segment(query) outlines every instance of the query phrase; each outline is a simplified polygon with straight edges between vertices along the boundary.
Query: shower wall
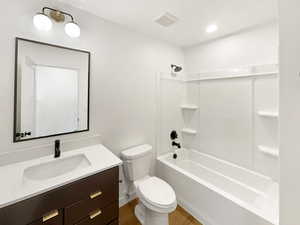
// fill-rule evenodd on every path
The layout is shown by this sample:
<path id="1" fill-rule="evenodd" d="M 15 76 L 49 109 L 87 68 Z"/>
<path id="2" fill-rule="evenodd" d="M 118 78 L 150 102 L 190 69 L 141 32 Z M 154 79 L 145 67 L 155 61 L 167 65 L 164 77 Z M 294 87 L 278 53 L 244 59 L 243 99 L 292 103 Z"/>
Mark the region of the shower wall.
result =
<path id="1" fill-rule="evenodd" d="M 177 130 L 184 147 L 194 149 L 260 173 L 278 180 L 278 121 L 278 77 L 276 65 L 247 68 L 248 73 L 237 72 L 233 76 L 231 72 L 223 72 L 213 73 L 219 75 L 215 77 L 198 74 L 198 79 L 191 80 L 165 79 L 160 79 L 160 126 L 159 153 L 162 154 L 168 152 L 174 151 L 170 145 L 169 132 L 174 129 Z M 272 70 L 267 72 L 265 68 Z"/>
<path id="2" fill-rule="evenodd" d="M 158 91 L 158 97 L 157 101 L 158 109 L 158 117 L 157 144 L 157 150 L 158 148 L 157 154 L 161 155 L 166 153 L 172 151 L 171 143 L 170 138 L 170 133 L 172 130 L 176 130 L 179 136 L 180 141 L 182 138 L 180 130 L 182 129 L 183 125 L 182 113 L 180 109 L 180 105 L 183 100 L 185 96 L 185 85 L 182 79 L 173 79 L 170 75 L 166 74 L 159 74 Z"/>
<path id="3" fill-rule="evenodd" d="M 159 119 L 158 154 L 173 151 L 170 143 L 169 134 L 172 129 L 176 129 L 185 147 L 195 149 L 271 177 L 278 181 L 279 154 L 278 145 L 278 70 L 277 66 L 278 60 L 278 25 L 275 21 L 221 38 L 197 45 L 184 48 L 186 79 L 182 79 L 161 73 L 160 80 Z"/>
<path id="4" fill-rule="evenodd" d="M 278 104 L 278 79 L 276 76 L 270 77 L 263 76 L 258 78 L 242 78 L 207 80 L 201 81 L 196 84 L 187 84 L 187 95 L 194 99 L 196 98 L 194 93 L 198 91 L 198 99 L 192 103 L 199 106 L 198 111 L 192 113 L 195 121 L 193 126 L 197 132 L 196 135 L 184 134 L 183 139 L 186 146 L 217 157 L 249 169 L 254 170 L 278 180 Z M 187 115 L 184 120 L 189 122 L 189 118 Z M 189 123 L 183 125 L 189 127 Z"/>
<path id="5" fill-rule="evenodd" d="M 249 168 L 251 167 L 252 151 L 252 131 L 253 127 L 252 118 L 252 82 L 248 79 L 231 79 L 227 80 L 209 80 L 198 83 L 196 88 L 200 89 L 197 102 L 195 102 L 199 107 L 199 112 L 195 113 L 195 117 L 198 117 L 198 122 L 197 135 L 194 137 L 195 139 L 192 144 L 186 143 L 191 148 L 199 149 L 201 151 L 240 165 Z"/>

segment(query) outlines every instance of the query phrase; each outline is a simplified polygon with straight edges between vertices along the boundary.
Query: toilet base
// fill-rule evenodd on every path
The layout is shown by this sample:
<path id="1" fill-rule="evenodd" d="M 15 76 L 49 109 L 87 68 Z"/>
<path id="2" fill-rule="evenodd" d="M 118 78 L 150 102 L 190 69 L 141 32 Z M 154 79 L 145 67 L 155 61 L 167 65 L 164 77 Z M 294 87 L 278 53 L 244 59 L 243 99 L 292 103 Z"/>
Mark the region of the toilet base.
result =
<path id="1" fill-rule="evenodd" d="M 154 211 L 147 208 L 140 202 L 135 208 L 135 214 L 137 218 L 142 225 L 169 225 L 168 213 L 159 213 Z"/>
<path id="2" fill-rule="evenodd" d="M 141 203 L 139 203 L 139 204 L 135 206 L 135 215 L 141 224 L 144 225 L 145 219 L 145 206 Z"/>

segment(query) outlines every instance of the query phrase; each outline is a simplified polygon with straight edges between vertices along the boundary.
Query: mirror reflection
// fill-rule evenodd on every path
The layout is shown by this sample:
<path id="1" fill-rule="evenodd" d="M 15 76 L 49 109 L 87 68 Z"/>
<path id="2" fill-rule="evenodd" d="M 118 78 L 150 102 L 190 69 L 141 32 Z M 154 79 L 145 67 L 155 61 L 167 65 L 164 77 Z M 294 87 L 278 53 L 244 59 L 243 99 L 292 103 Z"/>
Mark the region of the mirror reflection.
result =
<path id="1" fill-rule="evenodd" d="M 14 141 L 20 141 L 76 132 L 87 131 L 89 127 L 88 121 L 89 83 L 89 67 L 90 53 L 85 51 L 77 50 L 21 39 L 17 39 L 16 45 L 17 51 L 16 60 L 15 95 L 15 126 Z"/>

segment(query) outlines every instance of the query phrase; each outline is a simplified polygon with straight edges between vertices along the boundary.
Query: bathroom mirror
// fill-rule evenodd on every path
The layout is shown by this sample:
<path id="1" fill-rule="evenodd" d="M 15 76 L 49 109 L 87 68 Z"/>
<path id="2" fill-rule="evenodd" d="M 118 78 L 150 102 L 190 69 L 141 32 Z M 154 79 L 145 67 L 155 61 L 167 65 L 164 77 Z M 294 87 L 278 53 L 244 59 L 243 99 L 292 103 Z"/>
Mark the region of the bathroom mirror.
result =
<path id="1" fill-rule="evenodd" d="M 15 98 L 14 121 L 14 142 L 29 140 L 40 138 L 73 133 L 87 131 L 89 130 L 89 94 L 90 60 L 90 52 L 79 50 L 23 39 L 16 37 L 15 81 Z"/>

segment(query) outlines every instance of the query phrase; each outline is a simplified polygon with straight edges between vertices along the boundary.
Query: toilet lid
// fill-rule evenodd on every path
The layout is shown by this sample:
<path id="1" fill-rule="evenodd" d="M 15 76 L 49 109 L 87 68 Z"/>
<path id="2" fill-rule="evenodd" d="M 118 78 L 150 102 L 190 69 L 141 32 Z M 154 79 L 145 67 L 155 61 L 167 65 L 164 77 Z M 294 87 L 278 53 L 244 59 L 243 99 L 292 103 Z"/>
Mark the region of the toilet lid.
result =
<path id="1" fill-rule="evenodd" d="M 176 197 L 175 193 L 173 189 L 169 184 L 162 180 L 156 177 L 152 177 L 148 179 L 147 179 L 139 184 L 138 187 L 138 191 L 141 196 L 139 196 L 152 205 L 159 208 L 171 208 L 176 207 L 177 203 L 176 201 Z"/>

